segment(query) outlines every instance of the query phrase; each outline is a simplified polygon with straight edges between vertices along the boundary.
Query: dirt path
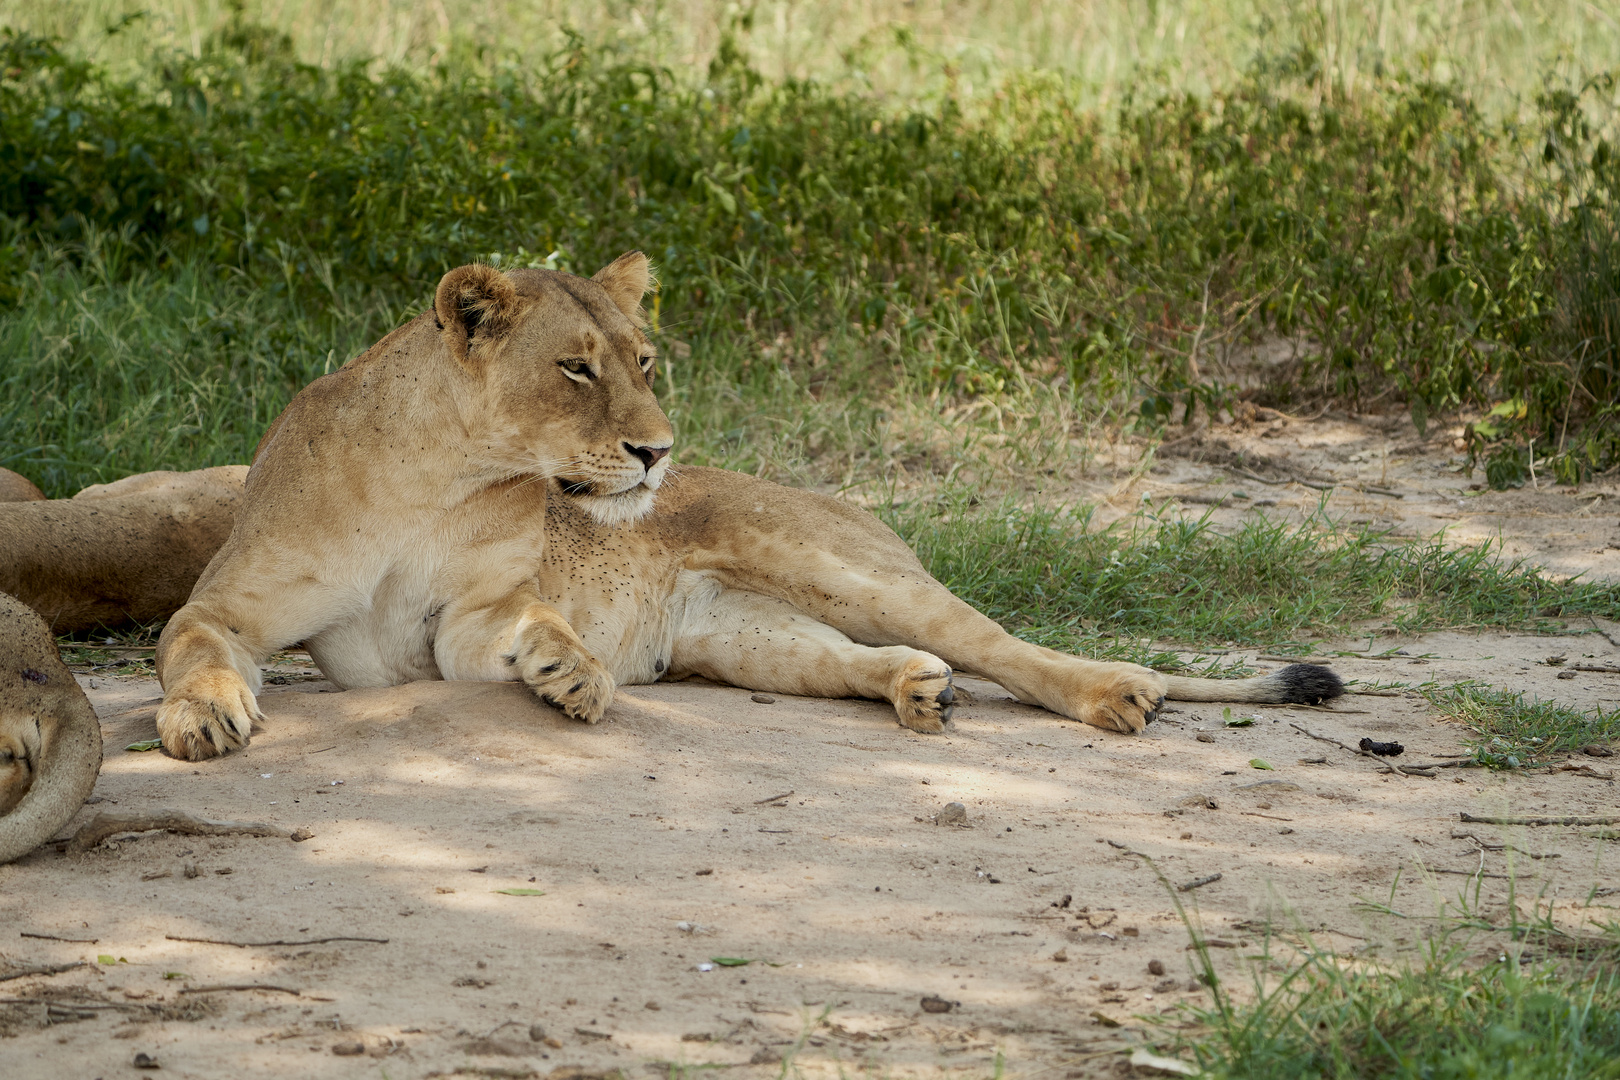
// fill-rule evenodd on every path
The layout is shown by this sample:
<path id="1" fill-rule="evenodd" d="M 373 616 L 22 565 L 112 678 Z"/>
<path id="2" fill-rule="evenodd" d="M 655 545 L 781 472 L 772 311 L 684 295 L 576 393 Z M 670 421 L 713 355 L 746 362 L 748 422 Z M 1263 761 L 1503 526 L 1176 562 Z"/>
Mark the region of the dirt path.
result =
<path id="1" fill-rule="evenodd" d="M 1169 895 L 1135 851 L 1150 855 L 1172 883 L 1222 875 L 1189 894 L 1230 972 L 1260 951 L 1259 919 L 1307 928 L 1336 950 L 1397 958 L 1417 948 L 1439 905 L 1479 888 L 1478 908 L 1500 918 L 1511 868 L 1523 895 L 1545 895 L 1569 928 L 1616 916 L 1614 848 L 1591 829 L 1460 826 L 1457 812 L 1614 813 L 1615 783 L 1574 773 L 1506 775 L 1444 768 L 1432 779 L 1401 776 L 1297 732 L 1293 724 L 1353 744 L 1363 735 L 1406 743 L 1405 763 L 1461 752 L 1463 731 L 1435 720 L 1420 697 L 1349 696 L 1336 709 L 1263 708 L 1252 728 L 1225 728 L 1220 706 L 1182 706 L 1137 739 L 1097 732 L 1016 703 L 981 681 L 945 738 L 901 730 L 884 704 L 784 698 L 761 705 L 745 691 L 693 682 L 627 689 L 598 728 L 571 723 L 511 685 L 433 683 L 342 693 L 293 673 L 291 684 L 266 688 L 267 722 L 246 752 L 196 766 L 123 747 L 151 736 L 158 689 L 149 679 L 99 679 L 91 694 L 104 718 L 108 757 L 90 814 L 163 808 L 311 830 L 313 839 L 142 835 L 73 856 L 48 847 L 0 871 L 0 972 L 87 960 L 91 966 L 0 982 L 0 1046 L 0 1074 L 46 1078 L 126 1075 L 137 1052 L 156 1057 L 168 1077 L 348 1077 L 669 1075 L 669 1064 L 731 1067 L 728 1076 L 779 1076 L 786 1054 L 805 1075 L 990 1076 L 1000 1054 L 1011 1076 L 1106 1076 L 1151 1015 L 1203 1000 Z M 1578 638 L 1438 635 L 1401 644 L 1428 662 L 1340 660 L 1349 678 L 1489 678 L 1580 705 L 1620 703 L 1620 674 L 1561 679 L 1541 661 L 1555 649 L 1614 664 L 1620 648 L 1592 633 Z M 337 935 L 388 941 L 244 947 L 172 940 L 298 941 Z M 966 804 L 967 828 L 930 820 L 950 801 Z M 1463 833 L 1551 858 L 1483 849 Z M 930 994 L 957 1004 L 944 1014 L 921 1009 Z M 1411 919 L 1380 915 L 1357 899 L 1388 904 Z M 757 962 L 704 970 L 717 956 Z M 1585 759 L 1607 774 L 1615 759 Z M 249 984 L 283 988 L 200 991 Z"/>
<path id="2" fill-rule="evenodd" d="M 1294 420 L 1264 409 L 1248 419 L 1172 433 L 1144 469 L 1139 447 L 1123 443 L 1102 455 L 1097 476 L 1072 485 L 1073 497 L 1101 501 L 1100 524 L 1138 511 L 1145 495 L 1157 506 L 1172 501 L 1196 516 L 1209 511 L 1219 526 L 1231 526 L 1252 513 L 1297 520 L 1324 505 L 1331 518 L 1390 530 L 1397 537 L 1430 537 L 1444 529 L 1448 544 L 1497 543 L 1504 557 L 1528 559 L 1557 576 L 1581 575 L 1592 581 L 1620 579 L 1620 474 L 1602 477 L 1575 488 L 1548 482 L 1545 470 L 1522 488 L 1492 492 L 1479 468 L 1470 477 L 1459 441 L 1460 427 L 1434 429 L 1421 438 L 1407 416 L 1326 416 L 1311 420 Z"/>

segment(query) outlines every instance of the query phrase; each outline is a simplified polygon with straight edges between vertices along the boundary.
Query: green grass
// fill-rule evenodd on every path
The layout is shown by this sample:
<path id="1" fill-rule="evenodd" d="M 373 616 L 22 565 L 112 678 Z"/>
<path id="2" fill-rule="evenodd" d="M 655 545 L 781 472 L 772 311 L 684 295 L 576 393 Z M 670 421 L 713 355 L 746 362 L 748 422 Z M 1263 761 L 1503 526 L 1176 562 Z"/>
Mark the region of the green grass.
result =
<path id="1" fill-rule="evenodd" d="M 1037 386 L 1083 418 L 1158 427 L 1232 398 L 1241 358 L 1254 343 L 1284 337 L 1300 344 L 1299 360 L 1247 394 L 1266 403 L 1404 401 L 1416 421 L 1503 406 L 1473 428 L 1475 452 L 1500 461 L 1492 479 L 1511 484 L 1518 455 L 1573 482 L 1616 461 L 1614 308 L 1620 156 L 1609 152 L 1613 88 L 1544 69 L 1546 88 L 1508 112 L 1487 112 L 1474 88 L 1416 64 L 1378 63 L 1335 92 L 1324 39 L 1301 13 L 1201 92 L 1147 71 L 1104 105 L 1063 71 L 1000 67 L 992 81 L 893 98 L 867 92 L 856 78 L 785 78 L 753 54 L 764 30 L 721 25 L 708 68 L 665 67 L 636 40 L 564 39 L 556 50 L 438 52 L 433 63 L 302 62 L 299 43 L 241 17 L 202 22 L 213 30 L 133 53 L 116 69 L 21 34 L 0 41 L 0 331 L 23 348 L 0 356 L 9 414 L 0 453 L 59 494 L 104 476 L 109 444 L 172 466 L 242 455 L 300 375 L 345 358 L 425 300 L 443 270 L 477 257 L 591 270 L 631 246 L 650 252 L 664 274 L 656 321 L 690 413 L 689 444 L 714 446 L 747 423 L 707 399 L 764 392 L 779 416 L 814 401 L 837 460 L 822 472 L 855 474 L 904 453 L 879 428 L 901 398 L 932 397 L 945 409 L 985 399 L 1018 407 Z M 264 327 L 222 327 L 160 310 L 166 343 L 129 347 L 60 306 L 88 273 L 108 289 L 91 307 L 114 324 L 119 285 L 161 294 L 165 278 Z M 766 446 L 757 460 L 796 475 L 824 449 L 804 438 Z M 924 84 L 953 70 L 948 60 L 902 42 L 894 46 Z M 75 385 L 125 395 L 78 415 Z M 73 370 L 36 403 L 31 384 Z M 50 340 L 68 339 L 77 355 L 64 361 Z"/>
<path id="2" fill-rule="evenodd" d="M 1257 984 L 1252 1002 L 1240 1005 L 1218 990 L 1216 1007 L 1193 1014 L 1211 1033 L 1191 1047 L 1206 1076 L 1234 1080 L 1318 1080 L 1378 1077 L 1405 1080 L 1556 1080 L 1601 1080 L 1620 1076 L 1620 977 L 1611 969 L 1573 970 L 1561 963 L 1521 964 L 1515 955 L 1495 964 L 1466 963 L 1456 945 L 1432 947 L 1421 965 L 1381 971 L 1312 948 L 1272 985 Z"/>
<path id="3" fill-rule="evenodd" d="M 1558 703 L 1530 698 L 1524 693 L 1471 685 L 1465 685 L 1426 694 L 1444 717 L 1465 724 L 1479 737 L 1472 745 L 1479 763 L 1492 767 L 1516 767 L 1540 762 L 1595 744 L 1605 745 L 1620 739 L 1620 709 L 1604 710 L 1600 706 L 1584 712 Z"/>
<path id="4" fill-rule="evenodd" d="M 1346 633 L 1375 619 L 1405 634 L 1441 628 L 1550 629 L 1577 615 L 1612 613 L 1620 604 L 1620 583 L 1552 583 L 1529 564 L 1498 559 L 1490 547 L 1448 548 L 1437 540 L 1402 542 L 1375 531 L 1337 526 L 1321 514 L 1296 526 L 1255 515 L 1231 533 L 1217 531 L 1208 520 L 1147 513 L 1106 528 L 1093 528 L 1090 507 L 1023 506 L 1010 499 L 982 505 L 970 489 L 950 488 L 927 500 L 893 502 L 880 513 L 915 548 L 932 573 L 964 598 L 1028 640 L 1067 651 L 1142 650 L 1141 640 L 1195 643 L 1228 642 L 1277 648 Z"/>

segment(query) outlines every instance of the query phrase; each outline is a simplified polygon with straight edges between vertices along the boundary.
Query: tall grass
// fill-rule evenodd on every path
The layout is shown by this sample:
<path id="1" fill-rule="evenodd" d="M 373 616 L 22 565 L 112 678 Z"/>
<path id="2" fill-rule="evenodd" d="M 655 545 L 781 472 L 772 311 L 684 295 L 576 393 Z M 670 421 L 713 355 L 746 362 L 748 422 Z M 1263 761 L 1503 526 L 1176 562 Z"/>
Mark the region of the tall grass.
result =
<path id="1" fill-rule="evenodd" d="M 1556 472 L 1572 481 L 1613 461 L 1612 252 L 1620 162 L 1603 136 L 1613 85 L 1598 79 L 1541 94 L 1529 119 L 1489 119 L 1460 85 L 1391 69 L 1336 97 L 1322 56 L 1304 41 L 1266 53 L 1207 96 L 1144 83 L 1104 111 L 1086 108 L 1080 83 L 1051 72 L 1009 71 L 987 89 L 895 103 L 839 84 L 769 77 L 750 52 L 754 33 L 735 19 L 705 72 L 675 71 L 621 48 L 572 39 L 547 55 L 448 51 L 426 68 L 303 63 L 291 38 L 237 16 L 184 50 L 154 53 L 123 74 L 26 35 L 0 38 L 0 301 L 21 348 L 0 360 L 14 417 L 0 437 L 0 461 L 58 460 L 57 491 L 98 478 L 108 443 L 153 445 L 164 462 L 183 466 L 171 429 L 196 425 L 186 394 L 140 394 L 168 377 L 163 348 L 91 378 L 101 337 L 79 334 L 80 366 L 63 375 L 60 297 L 84 264 L 59 258 L 118 237 L 117 267 L 215 277 L 224 308 L 234 288 L 286 309 L 301 351 L 257 391 L 208 411 L 217 447 L 251 448 L 251 432 L 329 352 L 340 362 L 387 321 L 423 303 L 442 270 L 473 258 L 591 270 L 630 246 L 650 251 L 667 281 L 654 309 L 661 340 L 691 385 L 772 386 L 806 401 L 898 386 L 953 400 L 1049 387 L 1072 401 L 1135 409 L 1141 424 L 1176 422 L 1229 399 L 1234 361 L 1256 340 L 1283 335 L 1299 344 L 1298 362 L 1256 393 L 1268 402 L 1405 400 L 1417 423 L 1458 408 L 1502 410 L 1473 429 L 1479 450 L 1512 439 L 1562 451 Z M 226 382 L 242 376 L 227 333 L 180 366 Z M 64 412 L 64 393 L 83 379 L 127 396 Z M 125 435 L 93 431 L 95 409 L 124 416 Z M 43 377 L 58 404 L 30 388 Z M 937 61 L 903 45 L 919 66 Z"/>

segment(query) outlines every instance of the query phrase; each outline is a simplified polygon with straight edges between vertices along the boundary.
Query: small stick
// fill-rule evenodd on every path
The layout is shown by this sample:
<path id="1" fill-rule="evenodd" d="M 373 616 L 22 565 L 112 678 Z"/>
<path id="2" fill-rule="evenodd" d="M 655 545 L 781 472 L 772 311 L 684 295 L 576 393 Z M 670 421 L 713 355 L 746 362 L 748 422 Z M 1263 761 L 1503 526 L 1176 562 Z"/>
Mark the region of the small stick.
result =
<path id="1" fill-rule="evenodd" d="M 1537 854 L 1507 843 L 1501 843 L 1495 844 L 1484 841 L 1472 833 L 1453 830 L 1450 835 L 1452 839 L 1471 839 L 1481 848 L 1488 851 L 1497 851 L 1512 850 L 1531 858 L 1538 860 L 1549 858 L 1562 858 L 1560 853 L 1549 853 Z"/>
<path id="2" fill-rule="evenodd" d="M 270 984 L 251 983 L 253 984 L 224 984 L 196 987 L 187 987 L 181 989 L 177 992 L 182 995 L 215 992 L 238 991 L 253 991 L 258 990 L 280 992 L 290 994 L 294 996 L 301 996 L 301 990 Z"/>
<path id="3" fill-rule="evenodd" d="M 1358 756 L 1369 757 L 1373 756 L 1370 752 L 1351 747 L 1333 738 L 1316 734 L 1296 723 L 1290 722 L 1290 726 L 1311 738 L 1329 743 Z"/>
<path id="4" fill-rule="evenodd" d="M 1294 820 L 1288 818 L 1256 812 L 1241 812 L 1243 816 L 1255 816 L 1277 821 L 1290 822 Z"/>
<path id="5" fill-rule="evenodd" d="M 98 1011 L 117 1010 L 133 1010 L 138 1011 L 143 1007 L 136 1005 L 112 1003 L 66 1002 L 53 999 L 27 997 L 29 998 L 0 998 L 0 1004 L 42 1004 L 62 1010 L 94 1010 Z"/>
<path id="6" fill-rule="evenodd" d="M 1177 886 L 1177 890 L 1181 892 L 1188 892 L 1201 887 L 1222 880 L 1223 874 L 1218 872 L 1213 874 L 1195 879 Z"/>
<path id="7" fill-rule="evenodd" d="M 788 798 L 796 793 L 790 790 L 789 792 L 773 796 L 769 798 L 755 801 L 754 805 L 764 805 L 770 803 L 777 802 Z"/>
<path id="8" fill-rule="evenodd" d="M 1460 818 L 1461 822 L 1498 825 L 1541 826 L 1547 825 L 1590 826 L 1620 824 L 1620 817 L 1613 816 L 1591 817 L 1562 817 L 1558 818 L 1477 816 L 1462 812 Z"/>
<path id="9" fill-rule="evenodd" d="M 229 835 L 270 836 L 288 836 L 287 830 L 266 823 L 206 820 L 180 810 L 164 809 L 148 812 L 102 811 L 78 830 L 68 842 L 69 851 L 86 852 L 109 837 L 119 833 L 164 830 L 190 835 L 215 836 Z"/>
<path id="10" fill-rule="evenodd" d="M 1577 664 L 1565 664 L 1567 670 L 1595 673 L 1620 674 L 1620 667 L 1603 665 Z"/>
<path id="11" fill-rule="evenodd" d="M 383 938 L 340 936 L 301 940 L 281 940 L 246 942 L 169 935 L 165 935 L 166 940 L 182 942 L 223 945 L 242 948 L 281 946 L 297 946 L 338 942 L 388 943 L 389 939 Z"/>
<path id="12" fill-rule="evenodd" d="M 77 968 L 93 966 L 86 962 L 81 962 L 53 965 L 44 965 L 0 976 L 0 982 L 4 982 L 36 975 L 52 975 Z"/>
<path id="13" fill-rule="evenodd" d="M 62 937 L 56 935 L 22 931 L 19 937 L 68 943 L 91 944 L 99 943 L 99 938 L 83 939 Z"/>
<path id="14" fill-rule="evenodd" d="M 1429 867 L 1428 871 L 1438 874 L 1447 874 L 1480 878 L 1487 878 L 1507 880 L 1509 876 L 1501 874 L 1487 873 L 1479 871 L 1470 871 Z"/>

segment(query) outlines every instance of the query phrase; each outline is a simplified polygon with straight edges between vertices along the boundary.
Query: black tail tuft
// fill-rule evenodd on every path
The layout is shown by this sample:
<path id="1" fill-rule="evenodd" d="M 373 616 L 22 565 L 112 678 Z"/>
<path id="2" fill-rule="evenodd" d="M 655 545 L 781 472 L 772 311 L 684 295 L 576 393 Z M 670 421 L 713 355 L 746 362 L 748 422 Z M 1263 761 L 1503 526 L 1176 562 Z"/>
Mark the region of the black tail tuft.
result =
<path id="1" fill-rule="evenodd" d="M 1327 700 L 1341 696 L 1345 691 L 1343 682 L 1331 669 L 1320 665 L 1300 663 L 1289 665 L 1269 677 L 1268 681 L 1282 693 L 1281 702 L 1317 705 Z"/>

